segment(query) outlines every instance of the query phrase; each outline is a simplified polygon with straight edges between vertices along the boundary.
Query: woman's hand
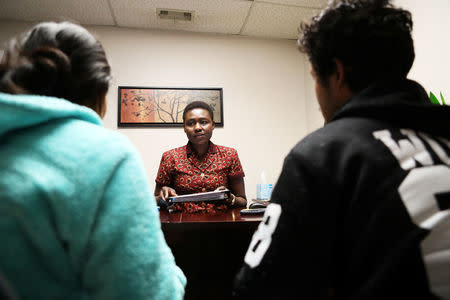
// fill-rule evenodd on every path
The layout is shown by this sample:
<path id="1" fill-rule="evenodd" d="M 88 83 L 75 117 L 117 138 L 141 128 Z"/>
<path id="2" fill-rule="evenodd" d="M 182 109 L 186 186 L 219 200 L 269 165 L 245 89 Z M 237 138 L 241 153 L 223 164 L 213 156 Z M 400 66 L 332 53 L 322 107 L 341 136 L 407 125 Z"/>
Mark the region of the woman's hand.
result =
<path id="1" fill-rule="evenodd" d="M 164 207 L 167 198 L 173 196 L 177 196 L 177 195 L 176 191 L 172 188 L 167 186 L 163 186 L 159 184 L 156 184 L 156 186 L 154 194 L 158 205 L 163 205 Z"/>
<path id="2" fill-rule="evenodd" d="M 163 186 L 160 191 L 159 196 L 159 198 L 165 201 L 168 197 L 177 196 L 177 195 L 176 191 L 172 188 L 167 186 Z"/>
<path id="3" fill-rule="evenodd" d="M 230 197 L 226 200 L 226 204 L 231 207 L 231 206 L 236 207 L 246 207 L 247 205 L 247 199 L 246 201 L 244 182 L 243 178 L 231 178 L 230 177 L 229 182 Z M 219 191 L 224 189 L 228 189 L 224 186 L 221 186 L 216 189 L 216 191 Z"/>
<path id="4" fill-rule="evenodd" d="M 219 186 L 219 187 L 214 190 L 215 191 L 219 191 L 228 189 L 224 186 Z"/>
<path id="5" fill-rule="evenodd" d="M 230 192 L 230 196 L 225 202 L 229 207 L 234 206 L 238 203 L 235 202 L 239 199 L 235 195 Z M 221 186 L 215 189 L 215 191 L 218 191 L 224 190 L 228 189 L 224 186 Z"/>

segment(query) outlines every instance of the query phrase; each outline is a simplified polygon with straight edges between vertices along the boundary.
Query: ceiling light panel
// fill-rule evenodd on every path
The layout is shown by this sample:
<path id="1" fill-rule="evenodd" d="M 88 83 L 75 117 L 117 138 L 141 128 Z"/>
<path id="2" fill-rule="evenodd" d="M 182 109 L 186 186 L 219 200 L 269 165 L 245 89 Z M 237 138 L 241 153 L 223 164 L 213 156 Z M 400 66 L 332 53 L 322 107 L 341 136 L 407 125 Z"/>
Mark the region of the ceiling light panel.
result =
<path id="1" fill-rule="evenodd" d="M 129 0 L 127 1 L 111 1 L 118 25 L 126 27 L 151 28 L 173 30 L 177 30 L 207 32 L 229 34 L 238 34 L 242 27 L 252 2 L 239 0 L 188 0 L 184 1 L 174 0 L 158 0 L 154 1 L 142 0 Z M 162 8 L 181 11 L 185 10 L 193 13 L 192 22 L 170 19 L 162 19 L 158 17 L 158 9 Z"/>

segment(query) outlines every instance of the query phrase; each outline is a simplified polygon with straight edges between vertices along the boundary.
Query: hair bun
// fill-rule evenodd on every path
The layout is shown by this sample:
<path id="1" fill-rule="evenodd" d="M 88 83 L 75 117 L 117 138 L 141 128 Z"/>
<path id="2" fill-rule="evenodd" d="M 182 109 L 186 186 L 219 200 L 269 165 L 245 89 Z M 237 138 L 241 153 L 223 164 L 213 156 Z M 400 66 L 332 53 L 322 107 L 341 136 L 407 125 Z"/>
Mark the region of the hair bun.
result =
<path id="1" fill-rule="evenodd" d="M 46 46 L 35 49 L 28 57 L 31 66 L 30 80 L 34 80 L 34 82 L 27 85 L 30 90 L 29 92 L 60 97 L 64 97 L 64 91 L 66 86 L 66 82 L 70 76 L 71 64 L 69 59 L 65 53 L 56 48 Z"/>
<path id="2" fill-rule="evenodd" d="M 7 45 L 3 59 L 0 65 L 0 91 L 13 94 L 33 94 L 51 96 L 62 98 L 77 104 L 86 106 L 93 109 L 101 115 L 105 107 L 105 96 L 109 87 L 110 69 L 103 47 L 86 29 L 78 25 L 68 22 L 57 23 L 53 22 L 42 22 L 32 28 L 20 37 L 12 39 Z"/>

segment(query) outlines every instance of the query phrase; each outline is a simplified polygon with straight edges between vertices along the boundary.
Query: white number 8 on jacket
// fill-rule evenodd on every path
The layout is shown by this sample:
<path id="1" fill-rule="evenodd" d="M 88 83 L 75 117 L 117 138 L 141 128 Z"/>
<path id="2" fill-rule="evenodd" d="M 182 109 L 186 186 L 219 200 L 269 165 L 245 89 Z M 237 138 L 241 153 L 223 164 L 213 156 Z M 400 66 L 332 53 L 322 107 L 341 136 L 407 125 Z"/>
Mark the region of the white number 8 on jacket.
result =
<path id="1" fill-rule="evenodd" d="M 282 210 L 279 204 L 272 203 L 267 206 L 263 219 L 259 225 L 257 231 L 253 234 L 252 240 L 246 253 L 244 261 L 252 268 L 258 266 L 271 243 L 272 239 L 272 235 L 275 230 L 277 226 L 280 215 Z"/>

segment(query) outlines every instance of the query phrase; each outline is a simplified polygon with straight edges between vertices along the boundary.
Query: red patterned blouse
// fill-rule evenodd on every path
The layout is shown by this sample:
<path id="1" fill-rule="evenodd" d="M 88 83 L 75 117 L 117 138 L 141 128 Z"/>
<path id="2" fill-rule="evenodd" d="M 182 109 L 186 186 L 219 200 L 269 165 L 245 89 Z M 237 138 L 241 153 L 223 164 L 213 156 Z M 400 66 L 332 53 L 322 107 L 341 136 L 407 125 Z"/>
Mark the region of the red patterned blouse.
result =
<path id="1" fill-rule="evenodd" d="M 199 160 L 197 155 L 192 149 L 190 143 L 182 147 L 176 148 L 163 153 L 156 180 L 156 183 L 174 188 L 178 195 L 202 192 L 212 191 L 221 186 L 229 187 L 228 182 L 231 177 L 244 177 L 245 175 L 236 150 L 228 147 L 216 145 L 211 142 L 208 151 L 203 161 Z"/>

